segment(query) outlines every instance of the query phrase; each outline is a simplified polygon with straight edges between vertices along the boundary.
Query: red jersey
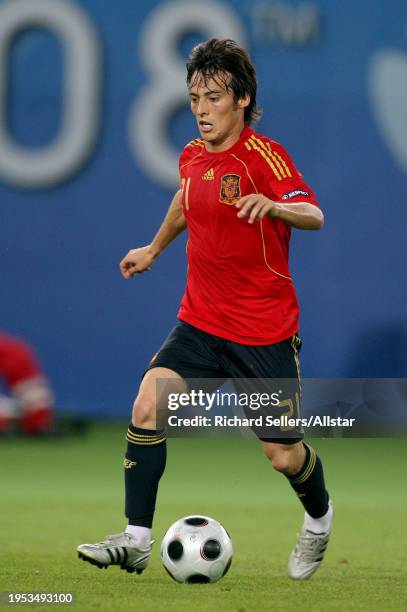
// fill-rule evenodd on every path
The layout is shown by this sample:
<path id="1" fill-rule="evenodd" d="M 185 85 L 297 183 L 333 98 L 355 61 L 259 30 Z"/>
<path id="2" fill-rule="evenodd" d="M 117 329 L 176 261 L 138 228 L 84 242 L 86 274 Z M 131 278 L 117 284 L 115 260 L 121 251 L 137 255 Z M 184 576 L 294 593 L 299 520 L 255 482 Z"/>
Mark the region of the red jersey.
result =
<path id="1" fill-rule="evenodd" d="M 240 197 L 255 193 L 263 194 L 274 201 L 287 202 L 307 202 L 317 205 L 315 196 L 295 167 L 290 157 L 280 144 L 245 127 L 238 141 L 228 150 L 221 152 L 208 152 L 200 138 L 190 142 L 184 149 L 180 157 L 180 171 L 183 209 L 187 224 L 189 236 L 187 246 L 188 268 L 186 289 L 177 318 L 206 332 L 241 344 L 254 345 L 275 344 L 297 333 L 299 326 L 299 313 L 298 304 L 288 265 L 290 228 L 285 222 L 268 216 L 251 224 L 244 218 L 237 218 L 238 209 L 234 205 Z"/>

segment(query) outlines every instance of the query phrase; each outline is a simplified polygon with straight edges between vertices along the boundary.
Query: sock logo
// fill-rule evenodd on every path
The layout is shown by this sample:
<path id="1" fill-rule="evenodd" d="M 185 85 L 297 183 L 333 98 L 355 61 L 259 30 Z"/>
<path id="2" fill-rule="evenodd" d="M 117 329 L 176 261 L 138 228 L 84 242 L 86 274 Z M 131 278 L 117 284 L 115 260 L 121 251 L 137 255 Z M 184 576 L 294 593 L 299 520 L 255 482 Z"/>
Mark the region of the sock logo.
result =
<path id="1" fill-rule="evenodd" d="M 136 461 L 132 461 L 126 458 L 125 458 L 123 463 L 123 467 L 126 469 L 130 469 L 135 466 L 137 465 L 137 463 Z"/>

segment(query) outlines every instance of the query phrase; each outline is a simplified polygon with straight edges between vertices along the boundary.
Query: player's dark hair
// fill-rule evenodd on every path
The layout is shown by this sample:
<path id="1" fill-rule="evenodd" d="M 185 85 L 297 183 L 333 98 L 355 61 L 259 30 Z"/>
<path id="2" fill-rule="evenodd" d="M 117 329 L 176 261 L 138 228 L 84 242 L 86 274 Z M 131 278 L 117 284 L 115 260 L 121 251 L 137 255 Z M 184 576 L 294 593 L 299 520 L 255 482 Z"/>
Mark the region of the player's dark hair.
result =
<path id="1" fill-rule="evenodd" d="M 207 41 L 199 44 L 193 48 L 187 63 L 187 83 L 189 87 L 192 83 L 192 78 L 196 75 L 194 81 L 203 79 L 205 85 L 211 78 L 223 85 L 227 91 L 232 90 L 235 103 L 247 95 L 250 96 L 250 102 L 244 111 L 244 120 L 249 125 L 260 118 L 261 112 L 256 106 L 257 81 L 255 69 L 250 60 L 248 53 L 234 41 L 230 39 L 222 39 L 212 38 Z"/>

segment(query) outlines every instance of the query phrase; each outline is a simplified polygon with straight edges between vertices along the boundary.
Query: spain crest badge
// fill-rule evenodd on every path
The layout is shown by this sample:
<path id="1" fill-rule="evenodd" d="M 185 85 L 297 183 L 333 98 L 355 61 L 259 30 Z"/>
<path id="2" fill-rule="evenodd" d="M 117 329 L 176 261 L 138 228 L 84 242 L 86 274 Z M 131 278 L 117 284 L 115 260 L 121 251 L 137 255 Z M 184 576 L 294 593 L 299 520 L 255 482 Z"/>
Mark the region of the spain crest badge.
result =
<path id="1" fill-rule="evenodd" d="M 228 205 L 232 205 L 240 198 L 241 194 L 240 186 L 240 182 L 241 176 L 234 174 L 230 174 L 222 176 L 221 180 L 220 201 Z"/>

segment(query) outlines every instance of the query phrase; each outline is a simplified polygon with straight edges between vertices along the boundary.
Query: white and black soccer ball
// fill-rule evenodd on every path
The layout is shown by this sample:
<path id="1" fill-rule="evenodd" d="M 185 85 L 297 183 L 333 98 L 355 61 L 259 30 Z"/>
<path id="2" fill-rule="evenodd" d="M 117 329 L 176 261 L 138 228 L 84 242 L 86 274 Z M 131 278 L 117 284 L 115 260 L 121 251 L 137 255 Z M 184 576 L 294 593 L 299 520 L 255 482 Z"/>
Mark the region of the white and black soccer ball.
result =
<path id="1" fill-rule="evenodd" d="M 174 580 L 181 583 L 213 583 L 221 579 L 228 571 L 232 562 L 233 549 L 231 540 L 225 528 L 217 521 L 209 517 L 198 515 L 193 515 L 179 519 L 169 528 L 162 541 L 160 552 L 164 567 Z"/>

